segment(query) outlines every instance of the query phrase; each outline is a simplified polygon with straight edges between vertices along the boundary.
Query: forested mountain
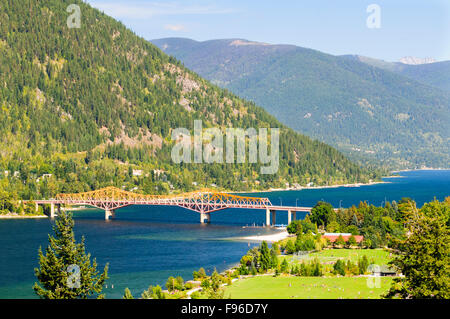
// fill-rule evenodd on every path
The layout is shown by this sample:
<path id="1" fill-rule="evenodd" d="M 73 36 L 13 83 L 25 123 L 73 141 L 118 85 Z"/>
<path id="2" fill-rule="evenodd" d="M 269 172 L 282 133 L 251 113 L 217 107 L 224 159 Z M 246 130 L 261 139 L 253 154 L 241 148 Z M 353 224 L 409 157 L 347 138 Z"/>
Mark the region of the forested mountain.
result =
<path id="1" fill-rule="evenodd" d="M 413 65 L 397 62 L 389 62 L 357 55 L 349 55 L 344 57 L 346 57 L 354 59 L 370 65 L 388 70 L 405 76 L 425 84 L 439 88 L 450 93 L 450 61 L 445 61 Z"/>
<path id="2" fill-rule="evenodd" d="M 332 184 L 348 182 L 363 182 L 376 178 L 375 174 L 352 163 L 332 147 L 299 134 L 284 126 L 260 107 L 210 83 L 187 69 L 179 62 L 129 30 L 125 26 L 81 1 L 71 0 L 0 0 L 0 201 L 8 197 L 50 197 L 59 192 L 78 192 L 110 185 L 147 193 L 161 193 L 213 186 L 236 190 L 282 187 L 296 183 Z M 203 120 L 203 127 L 232 127 L 241 128 L 280 127 L 280 168 L 277 174 L 260 175 L 260 164 L 173 164 L 170 154 L 174 143 L 171 139 L 172 130 L 179 127 L 192 128 L 195 119 Z M 68 28 L 67 19 L 70 14 L 66 10 L 71 3 L 81 7 L 81 28 Z"/>
<path id="3" fill-rule="evenodd" d="M 181 60 L 185 65 L 214 83 L 262 106 L 282 122 L 298 131 L 333 145 L 353 158 L 397 168 L 414 168 L 422 166 L 447 167 L 450 160 L 450 92 L 428 85 L 441 80 L 430 75 L 428 80 L 418 72 L 416 77 L 421 83 L 389 69 L 391 63 L 377 60 L 378 65 L 346 56 L 336 56 L 305 48 L 289 45 L 273 45 L 238 39 L 215 40 L 200 42 L 187 39 L 170 38 L 151 41 L 167 53 Z M 424 66 L 404 66 L 404 74 L 416 67 L 431 68 L 434 63 Z M 449 73 L 440 76 L 443 80 Z"/>

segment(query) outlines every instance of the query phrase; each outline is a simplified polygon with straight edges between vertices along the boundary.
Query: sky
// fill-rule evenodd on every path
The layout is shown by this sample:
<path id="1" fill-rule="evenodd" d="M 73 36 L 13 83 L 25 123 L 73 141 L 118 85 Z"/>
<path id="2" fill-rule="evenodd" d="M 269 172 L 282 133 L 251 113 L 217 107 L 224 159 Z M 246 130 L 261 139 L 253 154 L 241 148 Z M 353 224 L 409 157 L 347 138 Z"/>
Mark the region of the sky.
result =
<path id="1" fill-rule="evenodd" d="M 335 55 L 356 54 L 391 61 L 398 61 L 401 57 L 408 56 L 440 60 L 450 60 L 450 0 L 277 0 L 186 0 L 182 1 L 158 0 L 87 0 L 86 2 L 120 21 L 137 34 L 148 40 L 169 37 L 182 37 L 202 41 L 214 39 L 237 38 L 274 44 L 291 44 L 314 49 Z"/>

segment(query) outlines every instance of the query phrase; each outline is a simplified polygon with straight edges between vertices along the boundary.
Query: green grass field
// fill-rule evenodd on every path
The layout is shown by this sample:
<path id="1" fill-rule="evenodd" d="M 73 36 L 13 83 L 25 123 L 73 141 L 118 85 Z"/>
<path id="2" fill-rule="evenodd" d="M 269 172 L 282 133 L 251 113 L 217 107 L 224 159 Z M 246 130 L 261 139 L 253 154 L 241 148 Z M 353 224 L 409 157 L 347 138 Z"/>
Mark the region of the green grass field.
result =
<path id="1" fill-rule="evenodd" d="M 314 259 L 314 258 L 318 258 L 321 263 L 332 263 L 336 262 L 340 258 L 346 259 L 345 261 L 349 259 L 353 262 L 357 262 L 363 255 L 366 255 L 370 263 L 374 263 L 380 265 L 386 265 L 390 260 L 389 256 L 389 252 L 385 251 L 382 249 L 327 249 L 321 251 L 312 253 L 304 256 L 299 256 L 299 257 L 290 255 L 284 256 L 280 256 L 280 258 L 287 258 L 290 263 L 294 263 L 304 261 L 310 261 Z"/>
<path id="2" fill-rule="evenodd" d="M 380 288 L 371 288 L 369 283 L 374 283 L 375 278 L 361 277 L 305 277 L 283 276 L 278 277 L 268 276 L 260 276 L 239 280 L 225 288 L 225 297 L 236 299 L 268 299 L 272 298 L 277 299 L 336 299 L 343 298 L 347 299 L 372 298 L 378 298 L 390 288 L 392 278 L 388 277 L 377 277 L 380 281 Z"/>

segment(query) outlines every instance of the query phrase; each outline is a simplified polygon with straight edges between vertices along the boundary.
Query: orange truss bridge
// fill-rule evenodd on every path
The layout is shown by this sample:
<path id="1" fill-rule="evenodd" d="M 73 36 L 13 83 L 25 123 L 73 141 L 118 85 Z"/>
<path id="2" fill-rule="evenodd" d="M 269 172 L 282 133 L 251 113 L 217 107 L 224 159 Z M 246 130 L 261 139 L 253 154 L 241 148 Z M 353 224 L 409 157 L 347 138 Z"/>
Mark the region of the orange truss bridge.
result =
<path id="1" fill-rule="evenodd" d="M 51 208 L 50 211 L 50 217 L 55 217 L 55 204 L 59 211 L 61 205 L 87 205 L 99 208 L 105 211 L 105 220 L 115 216 L 115 210 L 124 207 L 132 205 L 145 205 L 176 206 L 185 208 L 200 213 L 200 219 L 201 223 L 210 222 L 210 213 L 229 208 L 254 209 L 266 210 L 266 225 L 271 225 L 270 220 L 270 215 L 272 215 L 272 224 L 275 225 L 276 211 L 279 210 L 288 212 L 288 217 L 289 223 L 294 218 L 296 211 L 309 212 L 312 207 L 274 206 L 268 198 L 242 196 L 219 192 L 203 191 L 192 192 L 175 195 L 145 195 L 122 190 L 114 187 L 107 187 L 98 190 L 80 193 L 68 194 L 58 194 L 55 199 L 45 200 L 35 200 L 36 208 L 40 205 L 49 204 Z"/>

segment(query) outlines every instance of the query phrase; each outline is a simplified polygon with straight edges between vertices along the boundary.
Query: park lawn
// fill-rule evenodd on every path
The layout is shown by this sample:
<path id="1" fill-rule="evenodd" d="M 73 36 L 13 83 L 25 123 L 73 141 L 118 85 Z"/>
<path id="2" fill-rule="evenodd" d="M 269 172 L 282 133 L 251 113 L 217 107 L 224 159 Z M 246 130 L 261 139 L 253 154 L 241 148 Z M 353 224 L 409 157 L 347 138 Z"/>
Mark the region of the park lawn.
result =
<path id="1" fill-rule="evenodd" d="M 392 277 L 312 277 L 280 276 L 276 277 L 270 276 L 258 276 L 239 280 L 225 288 L 225 298 L 240 299 L 341 299 L 378 298 L 389 289 L 392 281 Z M 369 288 L 374 286 L 375 280 L 379 280 L 379 288 Z"/>
<path id="2" fill-rule="evenodd" d="M 304 261 L 311 261 L 317 257 L 321 263 L 333 263 L 342 258 L 346 261 L 349 259 L 354 263 L 358 261 L 358 259 L 366 255 L 368 259 L 371 264 L 373 263 L 379 265 L 385 265 L 390 261 L 389 252 L 382 249 L 327 249 L 311 253 L 307 255 L 298 257 L 290 255 L 284 256 L 280 256 L 280 258 L 288 258 L 288 262 L 292 263 Z"/>

